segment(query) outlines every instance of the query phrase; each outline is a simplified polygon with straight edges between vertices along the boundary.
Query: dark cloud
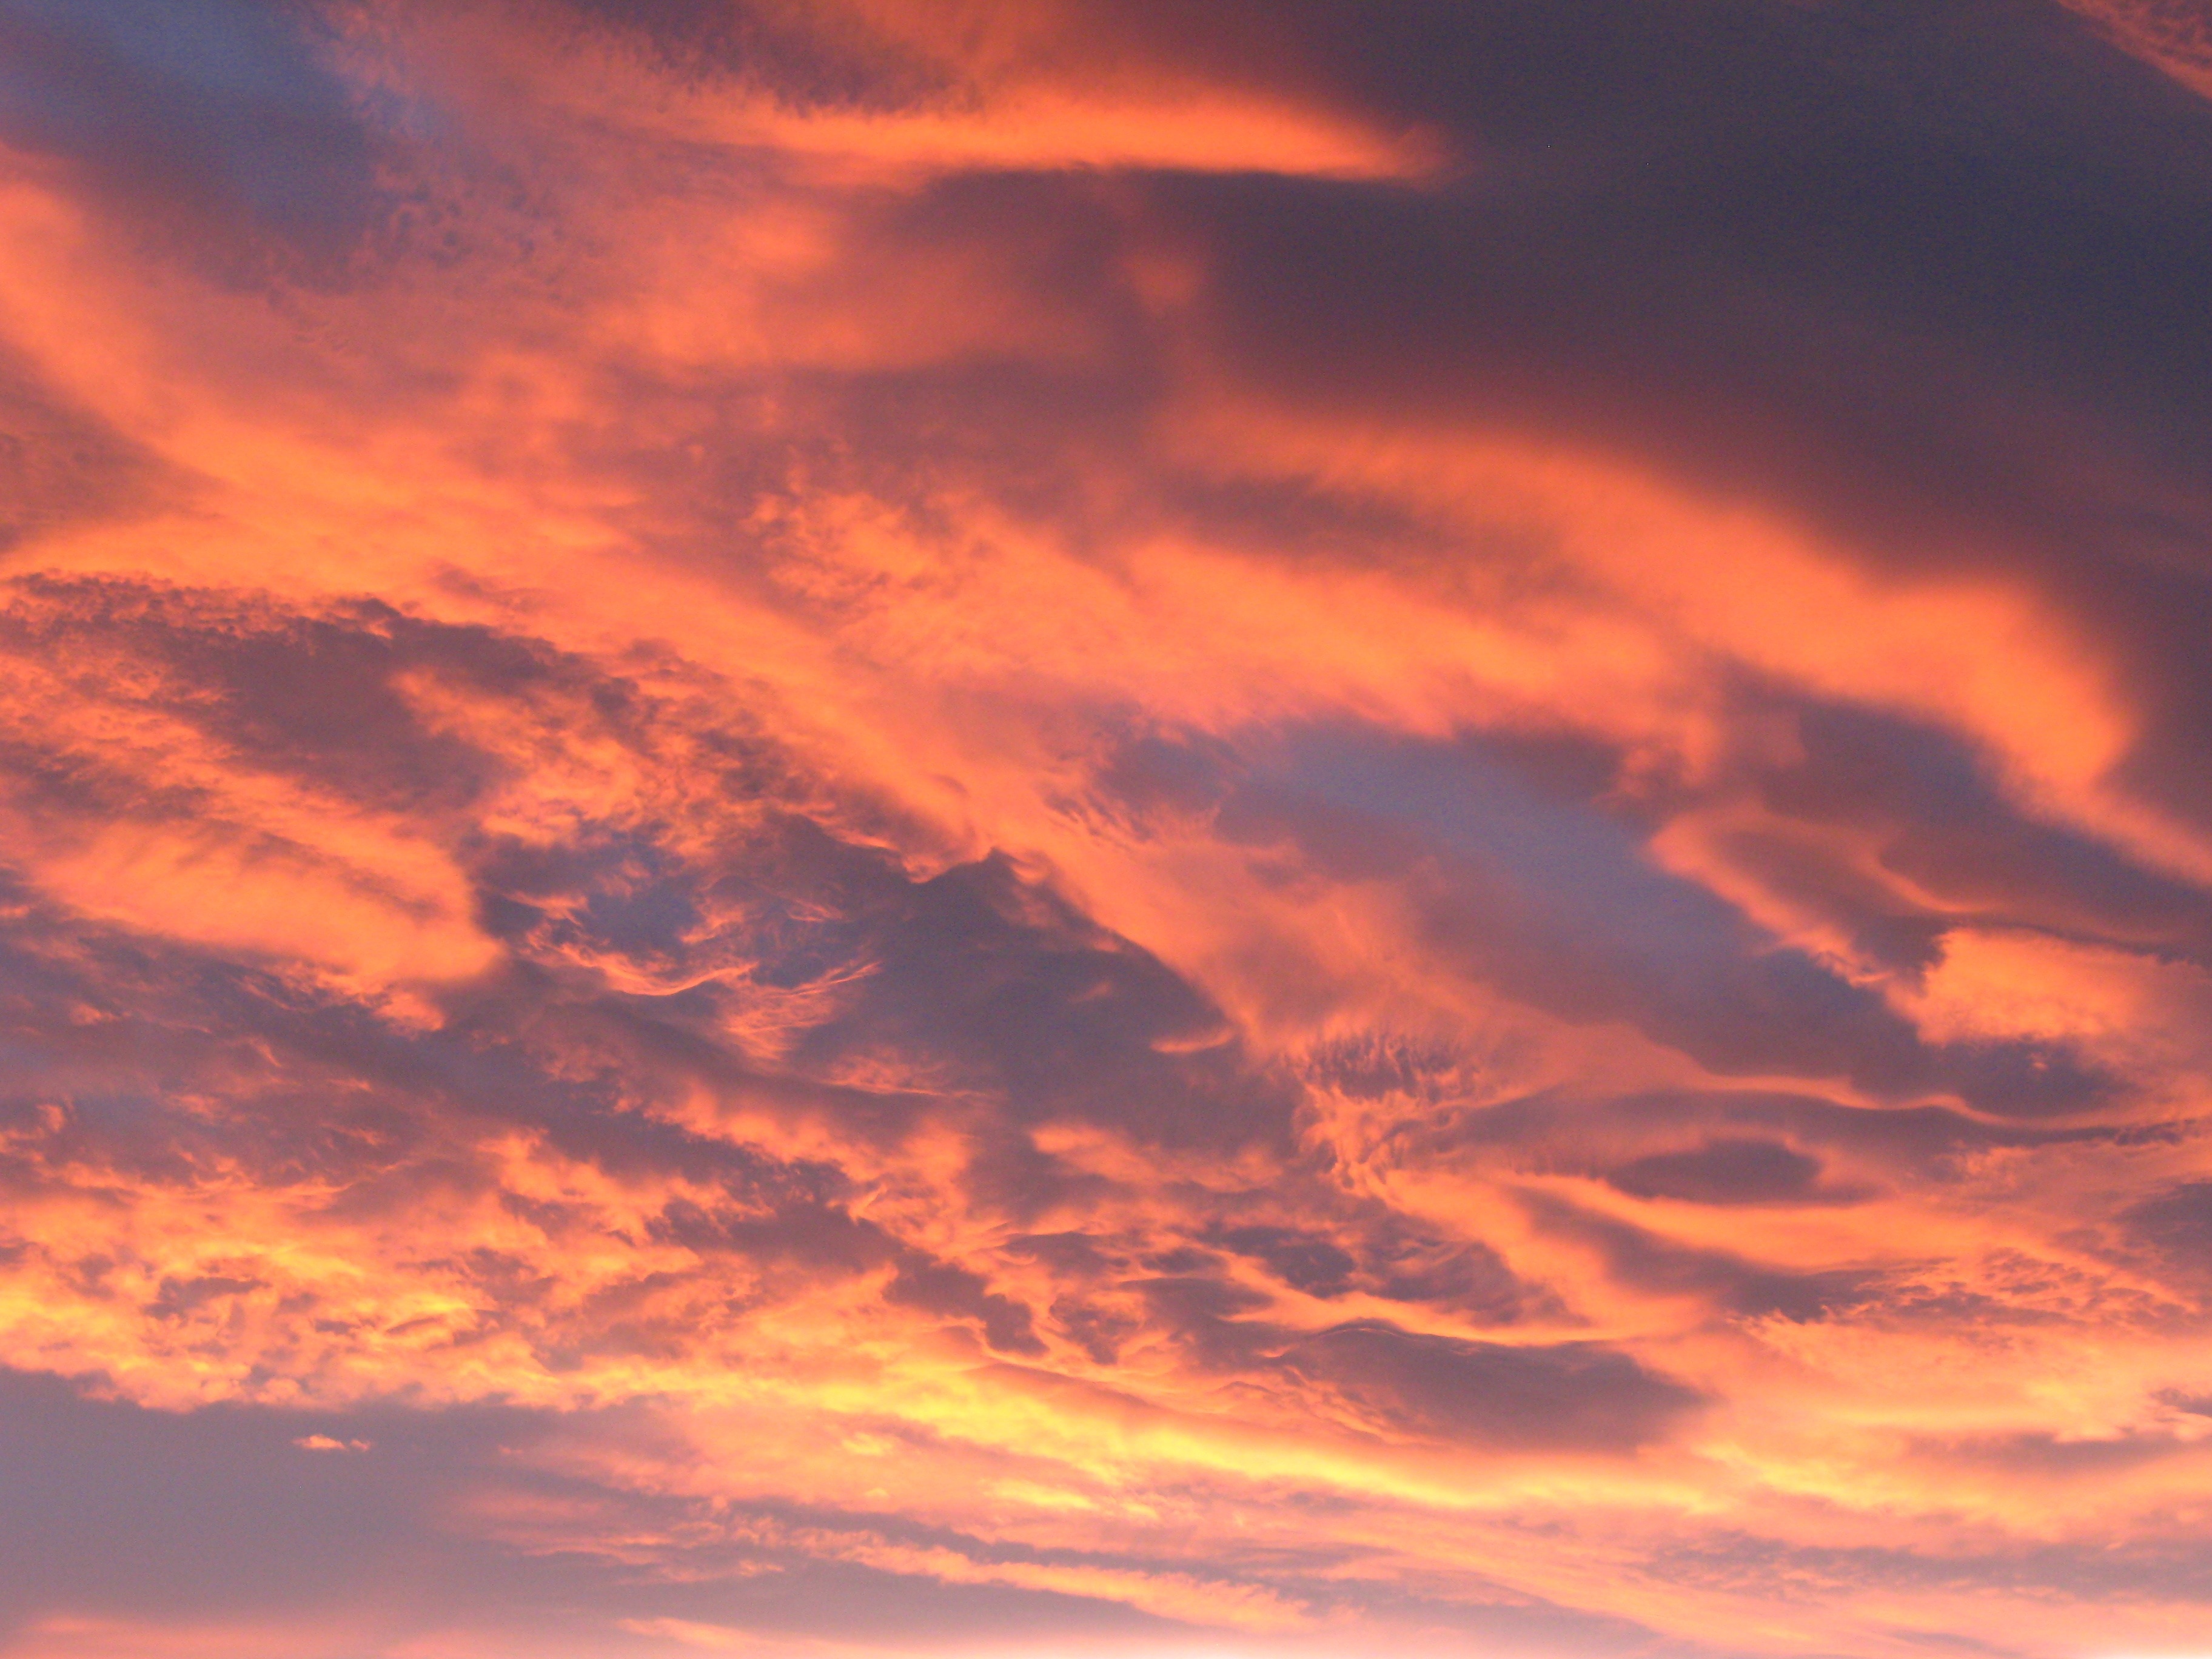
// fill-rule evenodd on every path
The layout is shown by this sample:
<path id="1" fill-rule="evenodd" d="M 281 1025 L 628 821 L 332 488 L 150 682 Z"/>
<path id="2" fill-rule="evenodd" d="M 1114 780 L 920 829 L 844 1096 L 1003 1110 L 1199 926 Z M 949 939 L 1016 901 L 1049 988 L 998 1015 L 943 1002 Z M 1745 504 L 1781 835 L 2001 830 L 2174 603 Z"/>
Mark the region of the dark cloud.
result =
<path id="1" fill-rule="evenodd" d="M 0 356 L 0 551 L 68 523 L 125 512 L 157 498 L 165 472 L 157 459 L 92 414 L 55 396 L 27 364 Z"/>
<path id="2" fill-rule="evenodd" d="M 1295 1289 L 1322 1296 L 1341 1295 L 1350 1286 L 1351 1276 L 1358 1265 L 1354 1258 L 1328 1239 L 1285 1228 L 1246 1226 L 1225 1230 L 1218 1236 L 1221 1245 L 1262 1262 L 1278 1277 Z"/>
<path id="3" fill-rule="evenodd" d="M 2212 118 L 2187 98 L 2144 95 L 2141 71 L 2055 6 L 1987 0 L 1942 10 L 1712 4 L 1687 17 L 1676 7 L 1590 3 L 1534 10 L 1508 3 L 1408 5 L 1378 21 L 1334 5 L 1301 6 L 1285 33 L 1327 40 L 1343 73 L 1371 98 L 1463 132 L 1477 161 L 1461 191 L 1431 198 L 1342 192 L 1315 201 L 1304 222 L 1280 210 L 1302 186 L 1197 184 L 1234 276 L 1237 335 L 1285 367 L 1380 351 L 1384 363 L 1357 384 L 1446 399 L 1455 410 L 1504 397 L 1593 421 L 1638 447 L 1668 443 L 1680 463 L 1803 485 L 1817 443 L 1828 447 L 1831 480 L 1878 472 L 1892 487 L 1956 488 L 1971 461 L 1961 447 L 2020 431 L 1998 419 L 1948 422 L 1944 392 L 2050 380 L 2169 414 L 2199 403 L 2185 361 L 2205 343 L 2177 276 L 2203 261 L 2196 168 Z M 1357 294 L 1327 331 L 1279 327 L 1285 307 L 1323 307 Z M 2015 511 L 2022 481 L 2008 472 L 1980 479 L 1979 502 Z M 1985 374 L 1932 377 L 1922 372 L 1945 356 Z M 1929 396 L 1915 413 L 1900 395 L 1914 379 Z"/>
<path id="4" fill-rule="evenodd" d="M 1529 1003 L 1579 1023 L 1623 1018 L 1723 1073 L 1846 1074 L 1861 1086 L 1896 1097 L 1954 1090 L 1981 1109 L 2021 1118 L 2085 1109 L 2107 1097 L 2109 1083 L 2072 1055 L 2043 1044 L 1998 1042 L 1934 1050 L 1881 996 L 1795 948 L 1776 948 L 1703 884 L 1655 869 L 1632 829 L 1595 800 L 1576 801 L 1529 784 L 1472 742 L 1449 745 L 1387 744 L 1342 732 L 1308 734 L 1285 744 L 1278 766 L 1243 781 L 1218 809 L 1218 830 L 1230 842 L 1262 848 L 1289 839 L 1311 865 L 1344 880 L 1388 879 L 1406 888 L 1428 941 L 1447 961 Z"/>
<path id="5" fill-rule="evenodd" d="M 427 624 L 371 602 L 321 618 L 285 614 L 241 596 L 182 592 L 121 581 L 69 581 L 34 576 L 15 583 L 1 627 L 0 648 L 25 659 L 68 660 L 80 675 L 130 662 L 139 702 L 187 718 L 245 759 L 348 793 L 366 803 L 402 810 L 435 811 L 467 804 L 495 775 L 488 758 L 451 735 L 431 729 L 402 697 L 395 683 L 409 672 L 453 675 L 521 697 L 559 672 L 526 641 Z"/>
<path id="6" fill-rule="evenodd" d="M 1415 1435 L 1513 1449 L 1623 1452 L 1659 1437 L 1700 1401 L 1696 1392 L 1652 1374 L 1626 1354 L 1585 1344 L 1524 1347 L 1474 1342 L 1408 1332 L 1379 1322 L 1354 1322 L 1292 1342 L 1275 1362 L 1284 1374 L 1336 1395 L 1386 1433 Z"/>
<path id="7" fill-rule="evenodd" d="M 1330 1417 L 1346 1411 L 1368 1432 L 1510 1449 L 1620 1454 L 1662 1437 L 1704 1401 L 1697 1391 L 1656 1374 L 1625 1353 L 1593 1342 L 1522 1346 L 1468 1340 L 1410 1331 L 1382 1320 L 1352 1320 L 1302 1334 L 1257 1316 L 1268 1307 L 1267 1297 L 1224 1279 L 1187 1273 L 1139 1282 L 1146 1300 L 1199 1364 L 1278 1395 L 1288 1384 L 1307 1409 Z"/>
<path id="8" fill-rule="evenodd" d="M 1648 1293 L 1687 1298 L 1721 1318 L 1808 1321 L 1869 1307 L 1881 1300 L 1883 1274 L 1854 1268 L 1797 1270 L 1760 1264 L 1729 1251 L 1682 1245 L 1653 1231 L 1539 1194 L 1522 1199 L 1540 1224 L 1596 1250 L 1619 1283 Z"/>
<path id="9" fill-rule="evenodd" d="M 2180 1184 L 2129 1207 L 2123 1218 L 2132 1233 L 2150 1244 L 2193 1277 L 2212 1276 L 2212 1182 L 2194 1182 Z"/>
<path id="10" fill-rule="evenodd" d="M 1018 1123 L 1073 1119 L 1102 1123 L 1164 1142 L 1283 1142 L 1296 1100 L 1285 1086 L 1251 1068 L 1214 1007 L 1152 955 L 1098 929 L 1050 890 L 1024 881 L 1008 860 L 997 856 L 885 894 L 874 915 L 870 956 L 877 969 L 859 988 L 849 1012 L 816 1028 L 799 1051 L 801 1060 L 825 1058 L 839 1046 L 881 1045 L 951 1063 L 965 1085 L 991 1088 Z"/>
<path id="11" fill-rule="evenodd" d="M 480 1601 L 526 1597 L 543 1574 L 439 1530 L 436 1512 L 459 1488 L 495 1467 L 502 1449 L 527 1447 L 550 1426 L 542 1415 L 487 1407 L 438 1416 L 386 1408 L 352 1413 L 262 1411 L 223 1407 L 184 1415 L 82 1398 L 58 1380 L 11 1372 L 0 1378 L 0 1448 L 10 1492 L 0 1585 L 6 1622 L 18 1630 L 40 1613 L 80 1609 L 158 1619 L 399 1606 L 420 1597 L 425 1626 Z M 366 1453 L 316 1453 L 296 1443 L 311 1436 L 370 1444 Z"/>
<path id="12" fill-rule="evenodd" d="M 359 95 L 319 58 L 328 38 L 311 6 L 208 0 L 172 5 L 142 0 L 11 0 L 0 14 L 9 67 L 0 77 L 0 135 L 15 145 L 84 167 L 101 191 L 143 221 L 177 228 L 209 217 L 233 230 L 259 226 L 324 258 L 346 247 L 381 210 L 375 140 L 362 117 Z"/>
<path id="13" fill-rule="evenodd" d="M 1453 423 L 1493 422 L 1571 435 L 1837 526 L 1860 556 L 1899 572 L 2004 570 L 2051 586 L 2104 635 L 2125 640 L 2129 675 L 2156 714 L 2130 781 L 2202 822 L 2188 756 L 2206 740 L 2201 653 L 2212 511 L 2197 483 L 2212 435 L 2203 366 L 2212 346 L 2191 275 L 2212 264 L 2203 158 L 2212 147 L 2212 111 L 2154 79 L 2060 6 L 1997 0 L 1942 8 L 1606 3 L 1545 8 L 1491 3 L 1395 7 L 1386 21 L 1327 4 L 1300 7 L 1284 33 L 1316 44 L 1364 98 L 1451 130 L 1470 163 L 1458 188 L 1431 193 L 1364 191 L 1282 180 L 1173 179 L 1161 198 L 1214 259 L 1213 339 L 1248 374 L 1312 408 L 1424 409 Z"/>
<path id="14" fill-rule="evenodd" d="M 1682 1152 L 1650 1154 L 1612 1170 L 1607 1178 L 1617 1188 L 1637 1196 L 1673 1198 L 1703 1203 L 1761 1203 L 1801 1200 L 1821 1172 L 1820 1161 L 1776 1142 L 1724 1138 Z"/>
<path id="15" fill-rule="evenodd" d="M 16 1499 L 0 1524 L 0 1631 L 16 1636 L 46 1617 L 345 1621 L 374 1649 L 488 1629 L 553 1653 L 668 1652 L 636 1627 L 670 1619 L 762 1632 L 803 1632 L 882 1640 L 924 1622 L 944 1633 L 1108 1632 L 1166 1627 L 1112 1605 L 998 1586 L 940 1584 L 743 1540 L 741 1528 L 668 1550 L 665 1575 L 580 1549 L 541 1551 L 475 1538 L 454 1521 L 472 1504 L 491 1503 L 526 1527 L 591 1511 L 627 1515 L 643 1532 L 681 1517 L 665 1504 L 533 1465 L 555 1437 L 582 1425 L 562 1414 L 485 1407 L 434 1413 L 382 1405 L 343 1413 L 227 1407 L 176 1414 L 85 1398 L 53 1378 L 0 1374 L 0 1466 Z M 337 1449 L 301 1445 L 318 1437 Z"/>
<path id="16" fill-rule="evenodd" d="M 1855 826 L 1878 847 L 1881 866 L 1945 901 L 1943 909 L 1902 906 L 1892 890 L 1875 897 L 1833 860 L 1820 860 L 1778 834 L 1763 847 L 1751 833 L 1733 845 L 1738 857 L 1783 893 L 1836 915 L 1872 957 L 1911 970 L 1934 959 L 1938 934 L 1967 915 L 2069 937 L 2150 943 L 2203 960 L 2209 921 L 2201 894 L 2187 883 L 2144 868 L 2106 844 L 2027 817 L 2007 804 L 1986 766 L 1953 738 L 1928 727 L 1840 707 L 1810 705 L 1794 711 L 1799 758 L 1757 776 L 1761 796 L 1784 823 Z"/>
<path id="17" fill-rule="evenodd" d="M 694 76 L 730 78 L 772 88 L 780 96 L 806 106 L 891 108 L 953 93 L 945 70 L 860 26 L 823 28 L 793 9 L 747 0 L 550 0 L 538 10 L 541 23 L 568 15 L 632 43 L 645 43 L 671 70 Z"/>

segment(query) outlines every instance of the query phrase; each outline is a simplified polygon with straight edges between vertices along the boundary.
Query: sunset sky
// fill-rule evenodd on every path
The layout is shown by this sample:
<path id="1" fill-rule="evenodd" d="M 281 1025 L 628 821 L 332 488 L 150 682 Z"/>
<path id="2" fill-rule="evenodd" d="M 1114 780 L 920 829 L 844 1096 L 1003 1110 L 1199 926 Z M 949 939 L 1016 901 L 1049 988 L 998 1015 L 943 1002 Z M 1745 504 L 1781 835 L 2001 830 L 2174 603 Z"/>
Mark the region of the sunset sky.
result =
<path id="1" fill-rule="evenodd" d="M 2212 0 L 0 0 L 0 1659 L 2185 1659 L 2212 1654 Z"/>

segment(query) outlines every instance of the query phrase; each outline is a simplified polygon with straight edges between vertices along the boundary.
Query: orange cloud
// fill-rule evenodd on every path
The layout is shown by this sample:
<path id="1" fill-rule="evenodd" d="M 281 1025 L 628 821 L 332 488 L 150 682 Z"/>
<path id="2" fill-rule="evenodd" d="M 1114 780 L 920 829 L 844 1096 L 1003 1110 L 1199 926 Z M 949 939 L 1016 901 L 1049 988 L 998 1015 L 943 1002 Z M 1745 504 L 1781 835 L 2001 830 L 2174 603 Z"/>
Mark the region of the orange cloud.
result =
<path id="1" fill-rule="evenodd" d="M 2182 556 L 2082 573 L 2003 514 L 1915 517 L 1908 456 L 1855 450 L 1889 539 L 1794 475 L 1732 489 L 1685 389 L 1674 431 L 1619 441 L 1501 370 L 1447 410 L 1393 381 L 1389 287 L 1515 229 L 1571 311 L 1612 154 L 1546 137 L 1545 32 L 1396 80 L 1358 53 L 1419 17 L 1054 5 L 374 5 L 261 26 L 216 6 L 165 25 L 105 3 L 23 27 L 57 88 L 112 114 L 107 144 L 19 123 L 0 199 L 0 332 L 36 490 L 0 571 L 1 1366 L 73 1474 L 36 1488 L 76 1531 L 4 1589 L 0 1654 L 981 1650 L 1458 1651 L 1909 1655 L 1968 1643 L 2041 1659 L 2181 1640 L 2197 1617 L 2212 1171 L 2202 1129 L 2212 846 L 2182 767 L 2196 682 L 2162 634 Z M 1255 282 L 1302 291 L 1349 249 L 1376 291 L 1331 290 L 1330 386 L 1275 374 Z M 201 1572 L 161 1492 L 310 1496 Z M 316 1580 L 289 1536 L 319 1515 L 410 1548 Z M 172 1602 L 162 1616 L 67 1567 L 82 1535 Z M 1439 359 L 1491 274 L 1407 331 Z M 1431 82 L 1506 74 L 1472 116 Z M 1936 392 L 1868 374 L 1886 418 Z M 1644 96 L 1590 69 L 1589 110 Z"/>
<path id="2" fill-rule="evenodd" d="M 2191 91 L 2212 97 L 2212 22 L 2197 0 L 2062 0 L 2064 4 L 2094 24 L 2122 48 L 2154 66 Z"/>

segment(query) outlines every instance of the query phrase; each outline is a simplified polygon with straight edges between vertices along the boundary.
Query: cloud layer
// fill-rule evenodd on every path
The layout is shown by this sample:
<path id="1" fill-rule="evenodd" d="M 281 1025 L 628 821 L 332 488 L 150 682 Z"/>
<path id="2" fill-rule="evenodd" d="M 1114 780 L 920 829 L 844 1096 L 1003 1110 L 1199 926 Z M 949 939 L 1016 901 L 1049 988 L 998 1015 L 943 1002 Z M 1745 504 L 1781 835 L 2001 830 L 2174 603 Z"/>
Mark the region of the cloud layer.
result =
<path id="1" fill-rule="evenodd" d="M 0 1653 L 11 1659 L 992 1653 L 2085 1659 L 2202 1645 L 2212 1430 L 2212 684 L 2202 641 L 2212 613 L 2212 20 L 2195 3 L 1825 4 L 793 0 L 0 0 Z"/>

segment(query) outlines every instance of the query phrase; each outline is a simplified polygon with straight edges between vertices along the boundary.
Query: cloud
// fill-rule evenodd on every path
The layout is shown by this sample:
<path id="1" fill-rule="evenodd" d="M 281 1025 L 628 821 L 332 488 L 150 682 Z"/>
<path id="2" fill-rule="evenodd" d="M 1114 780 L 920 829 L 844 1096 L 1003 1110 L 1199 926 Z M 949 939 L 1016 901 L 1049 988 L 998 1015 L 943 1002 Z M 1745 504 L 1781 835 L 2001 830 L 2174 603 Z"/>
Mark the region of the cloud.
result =
<path id="1" fill-rule="evenodd" d="M 221 0 L 178 8 L 107 0 L 85 5 L 14 0 L 0 21 L 9 44 L 10 67 L 0 86 L 0 139 L 19 153 L 63 165 L 158 234 L 201 235 L 219 228 L 274 230 L 295 253 L 325 264 L 342 254 L 384 211 L 374 130 L 360 118 L 355 90 L 320 59 L 327 37 L 307 9 L 267 9 Z"/>
<path id="2" fill-rule="evenodd" d="M 1656 1437 L 1668 1418 L 1695 1403 L 1695 1395 L 1648 1375 L 1625 1355 L 1572 1345 L 1547 1348 L 1522 1348 L 1411 1334 L 1379 1322 L 1346 1324 L 1302 1339 L 1279 1362 L 1292 1375 L 1338 1392 L 1358 1410 L 1373 1413 L 1386 1427 L 1527 1451 L 1624 1448 Z"/>
<path id="3" fill-rule="evenodd" d="M 1384 128 L 1344 102 L 1252 75 L 1193 73 L 1176 55 L 1173 31 L 1140 16 L 1122 20 L 1049 5 L 953 6 L 924 16 L 896 6 L 832 1 L 803 7 L 582 5 L 585 17 L 613 27 L 614 39 L 650 42 L 644 64 L 610 65 L 600 52 L 593 81 L 562 77 L 563 91 L 617 122 L 641 118 L 692 139 L 878 175 L 1126 167 L 1379 180 L 1418 179 L 1437 167 L 1434 133 Z M 642 78 L 609 85 L 608 68 L 635 67 L 649 77 L 653 57 L 688 71 L 678 83 Z"/>
<path id="4" fill-rule="evenodd" d="M 983 1652 L 1892 1656 L 2172 1647 L 2203 1623 L 2189 1507 L 2203 1486 L 2209 799 L 2204 793 L 2207 125 L 2180 13 L 2057 7 L 1210 5 L 680 0 L 52 6 L 0 4 L 0 1446 L 21 1534 L 0 1552 L 0 1655 Z"/>
<path id="5" fill-rule="evenodd" d="M 1820 1161 L 1777 1142 L 1723 1138 L 1684 1152 L 1649 1154 L 1612 1171 L 1607 1179 L 1621 1190 L 1640 1197 L 1667 1197 L 1707 1203 L 1785 1201 L 1802 1196 L 1821 1170 Z"/>
<path id="6" fill-rule="evenodd" d="M 2164 72 L 2182 86 L 2201 94 L 2212 95 L 2212 32 L 2201 9 L 2186 0 L 2142 0 L 2137 3 L 2115 3 L 2113 0 L 2063 0 L 2066 4 L 2108 35 L 2119 46 Z"/>

